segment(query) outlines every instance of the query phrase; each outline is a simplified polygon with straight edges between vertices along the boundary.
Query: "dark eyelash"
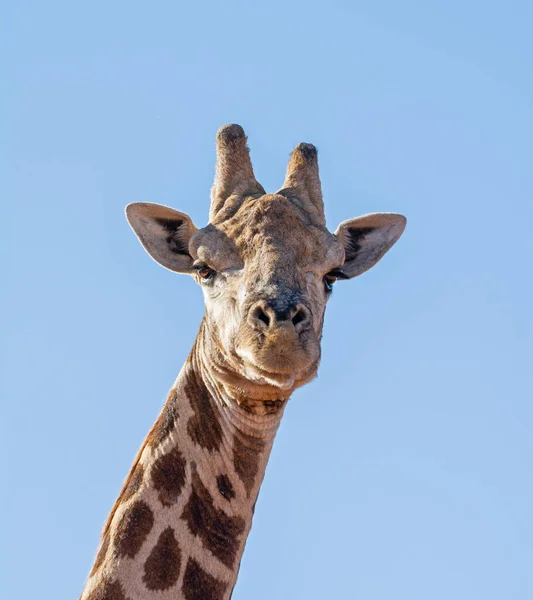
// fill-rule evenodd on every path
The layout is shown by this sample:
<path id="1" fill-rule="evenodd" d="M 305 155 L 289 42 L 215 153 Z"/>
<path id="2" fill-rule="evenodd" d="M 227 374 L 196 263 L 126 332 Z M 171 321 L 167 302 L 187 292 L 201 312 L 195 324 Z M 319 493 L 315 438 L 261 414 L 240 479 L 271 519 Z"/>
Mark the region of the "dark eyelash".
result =
<path id="1" fill-rule="evenodd" d="M 327 275 L 335 277 L 338 279 L 345 279 L 343 280 L 349 279 L 349 277 L 339 269 L 334 269 L 336 270 L 329 271 Z"/>

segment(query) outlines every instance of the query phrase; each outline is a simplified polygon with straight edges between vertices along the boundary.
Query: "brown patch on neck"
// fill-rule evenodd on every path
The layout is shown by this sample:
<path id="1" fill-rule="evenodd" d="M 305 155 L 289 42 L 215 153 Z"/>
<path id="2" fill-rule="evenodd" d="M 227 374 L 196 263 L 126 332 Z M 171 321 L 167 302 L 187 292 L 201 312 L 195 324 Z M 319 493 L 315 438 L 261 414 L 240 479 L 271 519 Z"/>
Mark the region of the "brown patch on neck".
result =
<path id="1" fill-rule="evenodd" d="M 144 501 L 138 500 L 131 505 L 124 513 L 117 527 L 115 535 L 113 540 L 116 554 L 120 557 L 126 556 L 132 558 L 139 552 L 154 523 L 154 517 L 151 509 Z"/>
<path id="2" fill-rule="evenodd" d="M 165 506 L 170 506 L 177 501 L 185 483 L 186 475 L 185 473 L 186 461 L 176 445 L 171 451 L 164 455 L 159 457 L 155 462 L 150 473 L 154 488 L 159 492 L 158 497 L 161 503 Z"/>
<path id="3" fill-rule="evenodd" d="M 130 600 L 125 594 L 121 584 L 117 581 L 112 581 L 107 580 L 100 583 L 89 595 L 85 600 Z"/>
<path id="4" fill-rule="evenodd" d="M 265 445 L 261 439 L 248 435 L 238 433 L 234 436 L 233 459 L 234 467 L 239 477 L 244 484 L 248 497 L 254 486 L 255 481 L 259 471 L 260 458 Z"/>
<path id="5" fill-rule="evenodd" d="M 223 600 L 227 587 L 225 583 L 217 579 L 202 569 L 200 565 L 193 559 L 189 559 L 187 565 L 183 582 L 183 593 L 185 600 Z"/>
<path id="6" fill-rule="evenodd" d="M 222 441 L 222 428 L 214 407 L 214 401 L 201 378 L 189 363 L 185 375 L 185 384 L 184 389 L 194 414 L 189 420 L 187 424 L 187 431 L 194 443 L 209 451 L 215 451 L 219 449 Z"/>
<path id="7" fill-rule="evenodd" d="M 156 545 L 151 552 L 144 565 L 144 570 L 143 581 L 148 589 L 161 591 L 168 589 L 174 585 L 178 580 L 181 566 L 181 552 L 172 527 L 167 527 L 160 535 Z"/>
<path id="8" fill-rule="evenodd" d="M 238 516 L 231 517 L 221 510 L 215 507 L 212 496 L 199 477 L 198 473 L 192 473 L 192 492 L 189 500 L 183 511 L 181 518 L 186 522 L 191 533 L 201 539 L 204 546 L 207 549 L 225 565 L 233 569 L 240 545 L 240 536 L 244 533 L 246 524 L 243 518 Z"/>

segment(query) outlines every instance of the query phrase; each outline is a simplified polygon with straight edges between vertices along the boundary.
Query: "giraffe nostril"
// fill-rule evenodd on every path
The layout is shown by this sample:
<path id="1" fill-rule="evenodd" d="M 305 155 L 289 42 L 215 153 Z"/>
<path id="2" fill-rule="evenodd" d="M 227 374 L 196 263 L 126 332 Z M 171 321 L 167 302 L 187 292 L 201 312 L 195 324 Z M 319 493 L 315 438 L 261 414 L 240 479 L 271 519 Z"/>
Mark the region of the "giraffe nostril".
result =
<path id="1" fill-rule="evenodd" d="M 298 305 L 295 313 L 292 317 L 292 323 L 298 333 L 308 328 L 311 324 L 311 315 L 309 309 L 302 305 Z"/>
<path id="2" fill-rule="evenodd" d="M 295 326 L 299 323 L 305 320 L 306 316 L 304 312 L 300 310 L 293 316 L 292 321 L 293 325 Z"/>
<path id="3" fill-rule="evenodd" d="M 252 311 L 251 316 L 251 320 L 253 325 L 259 325 L 262 329 L 265 325 L 267 328 L 270 326 L 271 320 L 269 316 L 262 305 L 257 305 Z"/>
<path id="4" fill-rule="evenodd" d="M 257 311 L 256 318 L 263 322 L 268 327 L 270 323 L 270 319 L 266 313 L 260 308 L 258 308 Z"/>

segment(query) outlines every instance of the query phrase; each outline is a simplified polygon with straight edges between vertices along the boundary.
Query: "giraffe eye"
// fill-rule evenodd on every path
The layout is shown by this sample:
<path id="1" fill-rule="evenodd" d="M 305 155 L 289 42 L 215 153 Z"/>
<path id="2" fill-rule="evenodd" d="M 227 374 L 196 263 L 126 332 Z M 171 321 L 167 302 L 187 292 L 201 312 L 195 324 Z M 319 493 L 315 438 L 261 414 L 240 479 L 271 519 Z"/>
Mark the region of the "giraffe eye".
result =
<path id="1" fill-rule="evenodd" d="M 333 288 L 333 284 L 337 281 L 337 277 L 331 274 L 326 274 L 323 279 L 325 287 L 327 292 L 331 292 Z"/>
<path id="2" fill-rule="evenodd" d="M 199 265 L 195 267 L 197 272 L 198 276 L 202 282 L 206 282 L 212 280 L 216 273 L 216 271 L 206 265 Z"/>
<path id="3" fill-rule="evenodd" d="M 339 279 L 347 279 L 347 276 L 339 269 L 331 271 L 325 275 L 323 279 L 325 288 L 327 293 L 331 293 L 334 283 Z"/>

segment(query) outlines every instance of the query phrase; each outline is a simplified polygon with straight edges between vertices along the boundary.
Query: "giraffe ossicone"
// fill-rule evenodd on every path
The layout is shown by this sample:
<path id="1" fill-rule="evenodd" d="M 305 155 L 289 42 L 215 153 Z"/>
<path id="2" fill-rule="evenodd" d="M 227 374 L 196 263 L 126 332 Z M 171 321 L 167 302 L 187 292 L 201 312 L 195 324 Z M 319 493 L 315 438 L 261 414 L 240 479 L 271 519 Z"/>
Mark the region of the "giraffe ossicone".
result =
<path id="1" fill-rule="evenodd" d="M 373 266 L 402 235 L 406 221 L 403 216 L 389 213 L 370 214 L 343 222 L 333 234 L 326 227 L 316 148 L 310 144 L 299 144 L 292 153 L 283 185 L 277 193 L 267 194 L 255 178 L 244 132 L 239 125 L 225 125 L 217 132 L 217 159 L 208 226 L 197 228 L 188 215 L 165 206 L 138 202 L 125 208 L 128 221 L 149 255 L 167 269 L 192 276 L 204 291 L 205 313 L 193 348 L 181 371 L 158 418 L 144 442 L 105 525 L 101 543 L 81 600 L 226 600 L 231 596 L 272 444 L 287 401 L 293 391 L 315 377 L 320 359 L 320 341 L 326 304 L 334 283 L 357 276 Z"/>

